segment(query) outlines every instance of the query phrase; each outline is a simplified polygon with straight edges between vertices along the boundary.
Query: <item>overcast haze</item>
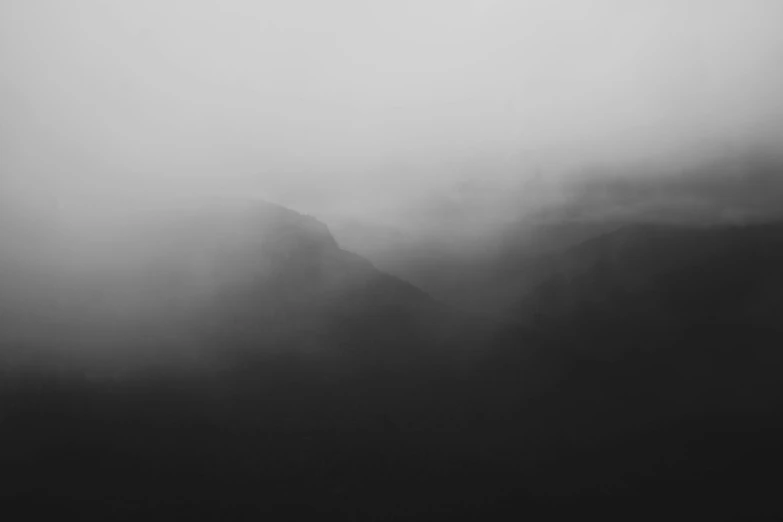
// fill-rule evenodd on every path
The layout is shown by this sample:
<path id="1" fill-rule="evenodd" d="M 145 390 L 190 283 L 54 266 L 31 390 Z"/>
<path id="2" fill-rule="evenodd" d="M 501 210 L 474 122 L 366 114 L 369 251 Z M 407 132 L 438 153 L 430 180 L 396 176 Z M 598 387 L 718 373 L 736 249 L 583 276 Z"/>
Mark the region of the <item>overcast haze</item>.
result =
<path id="1" fill-rule="evenodd" d="M 0 0 L 0 477 L 0 512 L 26 514 L 1 520 L 450 520 L 674 520 L 691 511 L 694 520 L 782 520 L 775 482 L 783 463 L 783 0 Z"/>
<path id="2" fill-rule="evenodd" d="M 519 187 L 536 174 L 546 181 L 593 164 L 664 161 L 669 165 L 703 154 L 778 144 L 782 119 L 783 3 L 775 0 L 414 0 L 253 1 L 227 0 L 6 0 L 0 6 L 1 162 L 4 188 L 17 202 L 55 196 L 63 207 L 90 211 L 87 221 L 132 198 L 200 192 L 252 193 L 318 215 L 351 214 L 367 220 L 402 220 L 408 208 L 463 190 L 462 199 L 478 194 L 490 201 L 509 187 Z M 504 210 L 510 202 L 500 199 L 494 210 Z"/>

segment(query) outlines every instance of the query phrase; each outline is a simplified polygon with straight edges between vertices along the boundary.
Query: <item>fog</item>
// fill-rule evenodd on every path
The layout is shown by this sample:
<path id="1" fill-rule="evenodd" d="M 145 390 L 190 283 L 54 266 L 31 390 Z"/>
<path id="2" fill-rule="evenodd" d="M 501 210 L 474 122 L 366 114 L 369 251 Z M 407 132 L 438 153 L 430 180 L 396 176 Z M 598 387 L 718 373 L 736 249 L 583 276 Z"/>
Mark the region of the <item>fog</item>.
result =
<path id="1" fill-rule="evenodd" d="M 0 5 L 1 147 L 3 191 L 15 201 L 39 209 L 59 208 L 58 219 L 108 222 L 109 210 L 146 198 L 197 193 L 249 193 L 321 216 L 350 216 L 365 221 L 404 225 L 445 198 L 486 225 L 524 209 L 534 179 L 550 188 L 546 194 L 557 194 L 567 180 L 584 178 L 587 167 L 642 164 L 671 168 L 689 160 L 779 145 L 782 117 L 783 6 L 773 0 L 562 1 L 440 0 L 380 2 L 340 1 L 140 0 L 136 2 L 7 0 Z M 448 232 L 448 218 L 435 228 Z"/>
<path id="2" fill-rule="evenodd" d="M 544 519 L 583 519 L 596 500 L 633 521 L 624 499 L 669 518 L 687 507 L 714 520 L 761 519 L 767 504 L 780 511 L 771 481 L 783 463 L 780 443 L 783 227 L 623 227 L 634 214 L 665 222 L 783 218 L 783 0 L 0 0 L 0 466 L 4 472 L 3 505 L 76 520 L 246 520 L 248 509 L 263 518 L 280 509 L 287 519 L 406 520 L 493 520 L 495 514 L 546 512 Z"/>

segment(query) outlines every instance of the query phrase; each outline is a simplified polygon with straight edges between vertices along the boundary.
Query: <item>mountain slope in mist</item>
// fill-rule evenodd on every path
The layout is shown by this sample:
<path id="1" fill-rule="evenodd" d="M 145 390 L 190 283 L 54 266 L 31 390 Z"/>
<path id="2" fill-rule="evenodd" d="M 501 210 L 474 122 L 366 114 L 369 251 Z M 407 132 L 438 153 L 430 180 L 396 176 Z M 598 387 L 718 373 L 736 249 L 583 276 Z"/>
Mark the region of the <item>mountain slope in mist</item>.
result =
<path id="1" fill-rule="evenodd" d="M 248 513 L 311 516 L 328 512 L 371 514 L 401 486 L 452 474 L 447 455 L 464 439 L 447 440 L 474 412 L 462 410 L 471 395 L 452 371 L 453 348 L 471 346 L 469 323 L 410 285 L 376 270 L 368 261 L 339 248 L 326 227 L 311 218 L 265 202 L 208 204 L 202 201 L 184 211 L 181 207 L 122 238 L 112 236 L 79 245 L 91 249 L 86 268 L 45 259 L 26 271 L 40 277 L 35 291 L 8 301 L 3 326 L 3 355 L 14 350 L 38 351 L 40 368 L 11 364 L 2 366 L 0 463 L 11 484 L 0 495 L 11 506 L 90 517 L 134 520 L 154 516 L 240 519 Z M 153 363 L 139 371 L 109 379 L 48 371 L 55 364 L 106 359 L 120 365 L 141 360 Z M 422 502 L 412 485 L 404 493 L 409 502 Z M 208 372 L 186 372 L 195 357 Z M 39 252 L 62 253 L 54 244 L 43 244 Z M 29 278 L 3 282 L 19 289 Z M 154 362 L 170 363 L 161 374 Z"/>
<path id="2" fill-rule="evenodd" d="M 753 409 L 770 409 L 783 400 L 783 391 L 777 380 L 783 368 L 783 355 L 779 350 L 783 337 L 781 309 L 783 282 L 779 270 L 783 257 L 783 224 L 777 223 L 737 226 L 691 227 L 647 224 L 629 225 L 584 242 L 558 256 L 551 275 L 518 303 L 515 313 L 563 365 L 564 375 L 558 394 L 588 397 L 594 393 L 591 408 L 607 411 L 616 406 L 628 411 L 627 419 L 645 412 Z"/>
<path id="3" fill-rule="evenodd" d="M 521 407 L 528 422 L 551 429 L 552 440 L 560 440 L 555 460 L 561 463 L 545 469 L 534 489 L 592 498 L 633 495 L 640 491 L 660 500 L 678 498 L 681 505 L 720 506 L 717 518 L 732 520 L 780 512 L 771 504 L 769 470 L 778 468 L 783 457 L 774 441 L 781 433 L 783 342 L 783 280 L 779 271 L 783 257 L 783 222 L 740 225 L 691 226 L 647 223 L 627 225 L 585 241 L 550 258 L 552 265 L 545 280 L 520 298 L 514 311 L 530 338 L 536 339 L 538 356 L 519 359 L 512 339 L 494 364 L 495 368 L 523 368 L 532 362 L 553 375 L 544 392 Z"/>
<path id="4" fill-rule="evenodd" d="M 360 253 L 385 270 L 412 283 L 459 310 L 501 319 L 520 294 L 537 282 L 545 272 L 546 255 L 559 252 L 574 244 L 617 227 L 618 223 L 586 222 L 565 219 L 561 216 L 541 218 L 535 215 L 527 221 L 517 222 L 505 229 L 490 231 L 478 240 L 468 241 L 439 236 L 435 234 L 423 236 L 414 231 L 364 223 L 357 220 L 335 220 L 335 233 L 341 243 Z"/>
<path id="5" fill-rule="evenodd" d="M 443 341 L 451 315 L 447 309 L 411 285 L 375 269 L 367 260 L 340 248 L 325 225 L 312 218 L 263 201 L 207 199 L 159 211 L 149 218 L 128 219 L 128 230 L 90 236 L 66 244 L 42 240 L 36 257 L 25 265 L 5 269 L 5 345 L 54 348 L 65 359 L 147 358 L 152 362 L 177 354 L 195 360 L 204 356 L 204 363 L 238 354 L 259 357 L 288 352 L 316 357 L 351 354 L 351 359 L 402 359 L 420 351 L 431 351 Z"/>
<path id="6" fill-rule="evenodd" d="M 141 337 L 131 326 L 142 324 L 147 343 L 162 350 L 206 347 L 234 364 L 216 376 L 143 373 L 125 380 L 30 380 L 17 388 L 4 386 L 0 462 L 11 483 L 0 495 L 7 505 L 86 518 L 135 520 L 157 516 L 239 520 L 272 514 L 289 520 L 339 514 L 349 519 L 470 520 L 508 515 L 568 519 L 588 513 L 640 519 L 654 503 L 658 518 L 708 506 L 717 520 L 749 511 L 741 496 L 749 492 L 763 501 L 769 482 L 759 474 L 782 460 L 773 445 L 783 430 L 773 421 L 780 365 L 760 332 L 780 334 L 777 318 L 781 226 L 701 229 L 646 225 L 623 227 L 564 250 L 531 301 L 517 304 L 518 325 L 496 324 L 495 335 L 464 335 L 476 330 L 409 285 L 375 270 L 369 263 L 340 249 L 326 229 L 315 220 L 273 205 L 254 203 L 244 206 L 194 207 L 114 245 L 113 255 L 64 285 L 37 296 L 36 306 L 58 289 L 83 302 L 68 320 L 92 311 L 90 342 L 115 350 L 122 338 L 131 348 Z M 78 348 L 82 339 L 72 330 L 42 331 L 41 342 Z M 478 348 L 467 373 L 450 365 L 455 347 Z M 108 329 L 110 316 L 128 328 L 108 337 L 97 334 Z M 357 371 L 334 373 L 333 359 Z M 59 315 L 48 307 L 31 324 Z M 621 506 L 622 501 L 641 499 L 645 505 Z M 753 509 L 765 513 L 768 505 L 754 500 Z M 96 295 L 104 296 L 101 306 L 87 306 Z M 130 312 L 150 310 L 156 313 L 137 317 Z M 725 318 L 737 320 L 721 331 Z M 721 415 L 736 409 L 744 415 Z"/>
<path id="7" fill-rule="evenodd" d="M 335 219 L 335 233 L 341 242 L 391 273 L 408 280 L 439 298 L 462 309 L 503 317 L 520 297 L 545 279 L 561 253 L 578 243 L 607 233 L 631 223 L 649 223 L 696 226 L 763 223 L 782 219 L 779 201 L 783 200 L 783 167 L 779 159 L 768 154 L 750 151 L 744 154 L 728 154 L 724 157 L 712 157 L 681 166 L 631 165 L 595 166 L 559 187 L 531 184 L 489 202 L 467 201 L 475 204 L 451 209 L 450 218 L 440 225 L 441 234 L 436 234 L 426 227 L 396 226 L 383 226 L 357 220 Z M 469 234 L 466 230 L 475 216 L 475 228 L 485 227 L 481 234 Z M 490 226 L 486 226 L 487 215 L 496 217 Z"/>

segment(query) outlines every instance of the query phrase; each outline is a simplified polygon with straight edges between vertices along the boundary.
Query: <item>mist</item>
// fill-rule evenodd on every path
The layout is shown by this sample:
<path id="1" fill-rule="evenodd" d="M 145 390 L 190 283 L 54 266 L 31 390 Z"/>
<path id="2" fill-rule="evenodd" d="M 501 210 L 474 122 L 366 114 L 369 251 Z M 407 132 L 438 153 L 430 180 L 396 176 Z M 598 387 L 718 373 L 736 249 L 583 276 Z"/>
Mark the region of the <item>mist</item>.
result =
<path id="1" fill-rule="evenodd" d="M 0 494 L 4 508 L 83 520 L 247 520 L 281 512 L 288 519 L 421 520 L 570 519 L 613 512 L 620 520 L 676 518 L 690 509 L 697 519 L 778 519 L 781 511 L 773 478 L 781 467 L 783 248 L 783 2 L 775 0 L 0 0 L 0 465 L 8 483 Z"/>
<path id="2" fill-rule="evenodd" d="M 423 223 L 439 235 L 462 229 L 466 221 L 486 230 L 519 214 L 542 198 L 556 198 L 571 181 L 582 182 L 594 172 L 633 164 L 655 167 L 623 169 L 623 176 L 653 176 L 700 159 L 775 147 L 781 143 L 783 37 L 779 31 L 783 8 L 777 1 L 512 1 L 286 2 L 144 0 L 130 3 L 92 1 L 10 0 L 0 6 L 3 122 L 0 127 L 3 190 L 18 204 L 42 213 L 55 208 L 75 222 L 107 221 L 118 206 L 186 194 L 251 194 L 327 218 L 344 217 L 420 229 Z M 443 200 L 455 207 L 462 220 L 427 218 Z"/>

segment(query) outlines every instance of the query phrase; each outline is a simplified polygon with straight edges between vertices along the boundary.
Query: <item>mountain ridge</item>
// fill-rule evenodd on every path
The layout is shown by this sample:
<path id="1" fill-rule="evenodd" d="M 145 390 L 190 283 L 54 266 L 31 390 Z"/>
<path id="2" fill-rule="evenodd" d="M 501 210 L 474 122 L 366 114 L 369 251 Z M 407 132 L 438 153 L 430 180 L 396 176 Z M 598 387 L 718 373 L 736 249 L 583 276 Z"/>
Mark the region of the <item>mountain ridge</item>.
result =
<path id="1" fill-rule="evenodd" d="M 141 208 L 128 223 L 131 230 L 115 235 L 107 233 L 87 239 L 63 252 L 59 242 L 43 243 L 41 261 L 3 278 L 7 285 L 21 284 L 12 299 L 5 297 L 7 331 L 20 334 L 22 344 L 58 345 L 64 357 L 72 349 L 75 356 L 115 358 L 124 346 L 130 357 L 145 346 L 154 351 L 173 343 L 182 352 L 203 350 L 209 362 L 219 346 L 242 347 L 245 354 L 292 350 L 334 355 L 363 338 L 369 357 L 394 358 L 391 338 L 401 336 L 400 346 L 417 345 L 421 349 L 439 344 L 455 322 L 447 308 L 411 284 L 376 269 L 371 262 L 340 247 L 326 225 L 314 218 L 269 202 L 247 198 L 196 198 L 152 210 Z M 35 279 L 37 291 L 33 292 L 22 282 Z M 101 352 L 104 344 L 111 344 L 117 354 Z M 40 329 L 43 323 L 57 324 L 54 328 Z M 376 327 L 386 334 L 370 333 Z"/>

